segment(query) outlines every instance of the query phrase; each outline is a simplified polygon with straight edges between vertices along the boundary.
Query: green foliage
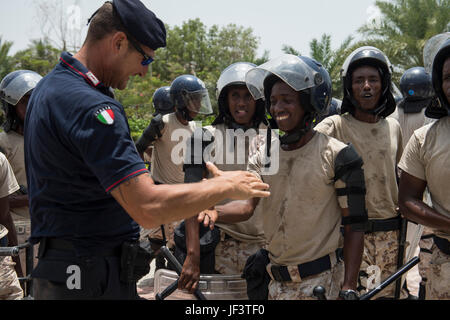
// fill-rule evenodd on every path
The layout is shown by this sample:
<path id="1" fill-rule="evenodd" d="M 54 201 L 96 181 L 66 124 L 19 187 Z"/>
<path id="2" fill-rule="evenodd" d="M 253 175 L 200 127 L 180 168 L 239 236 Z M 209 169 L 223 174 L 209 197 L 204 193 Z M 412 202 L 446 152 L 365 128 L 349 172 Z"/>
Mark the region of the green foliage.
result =
<path id="1" fill-rule="evenodd" d="M 423 66 L 423 49 L 427 40 L 433 36 L 448 30 L 448 24 L 450 20 L 450 0 L 393 0 L 391 1 L 376 1 L 376 5 L 379 9 L 381 13 L 381 18 L 379 22 L 375 21 L 370 22 L 359 29 L 362 34 L 368 38 L 368 42 L 384 51 L 396 68 L 396 80 L 406 70 L 412 67 L 419 66 Z"/>
<path id="2" fill-rule="evenodd" d="M 13 68 L 12 59 L 9 55 L 9 53 L 10 49 L 13 44 L 13 42 L 6 41 L 2 41 L 2 39 L 0 36 L 0 79 L 2 79 L 9 73 L 13 71 Z"/>
<path id="3" fill-rule="evenodd" d="M 336 98 L 342 98 L 342 87 L 340 75 L 340 70 L 347 56 L 352 52 L 355 45 L 351 44 L 353 38 L 350 36 L 344 40 L 338 49 L 334 50 L 331 47 L 331 35 L 323 34 L 320 40 L 314 39 L 310 42 L 310 57 L 313 58 L 322 64 L 324 68 L 328 71 L 332 80 L 333 90 L 332 95 Z M 283 51 L 289 54 L 300 55 L 300 52 L 288 45 L 283 45 Z"/>
<path id="4" fill-rule="evenodd" d="M 50 72 L 54 68 L 58 61 L 60 54 L 59 50 L 51 46 L 47 40 L 33 40 L 29 47 L 26 49 L 18 52 L 12 57 L 14 68 L 15 70 L 22 69 L 31 70 L 36 72 L 44 76 Z"/>

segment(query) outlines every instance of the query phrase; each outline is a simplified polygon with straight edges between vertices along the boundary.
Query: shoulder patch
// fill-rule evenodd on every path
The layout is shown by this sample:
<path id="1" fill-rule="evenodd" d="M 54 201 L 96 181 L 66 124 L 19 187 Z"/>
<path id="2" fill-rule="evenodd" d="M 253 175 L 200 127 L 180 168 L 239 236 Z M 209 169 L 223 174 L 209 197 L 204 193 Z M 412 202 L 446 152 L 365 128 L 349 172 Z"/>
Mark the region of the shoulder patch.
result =
<path id="1" fill-rule="evenodd" d="M 111 107 L 109 106 L 105 106 L 101 108 L 94 113 L 95 118 L 101 123 L 105 125 L 114 125 L 115 115 Z"/>

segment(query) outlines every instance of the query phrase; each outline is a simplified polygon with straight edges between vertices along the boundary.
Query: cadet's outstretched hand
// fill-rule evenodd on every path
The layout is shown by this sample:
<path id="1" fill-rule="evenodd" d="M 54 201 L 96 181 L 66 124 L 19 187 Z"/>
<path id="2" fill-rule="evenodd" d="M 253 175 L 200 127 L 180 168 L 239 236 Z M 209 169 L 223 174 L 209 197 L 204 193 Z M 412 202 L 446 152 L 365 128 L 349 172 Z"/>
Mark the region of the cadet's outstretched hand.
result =
<path id="1" fill-rule="evenodd" d="M 269 185 L 263 182 L 253 174 L 247 171 L 222 171 L 218 169 L 215 165 L 210 162 L 207 162 L 206 165 L 209 171 L 210 171 L 214 178 L 219 178 L 225 183 L 230 185 L 230 189 L 229 193 L 228 198 L 232 200 L 247 200 L 253 198 L 264 198 L 270 196 Z"/>

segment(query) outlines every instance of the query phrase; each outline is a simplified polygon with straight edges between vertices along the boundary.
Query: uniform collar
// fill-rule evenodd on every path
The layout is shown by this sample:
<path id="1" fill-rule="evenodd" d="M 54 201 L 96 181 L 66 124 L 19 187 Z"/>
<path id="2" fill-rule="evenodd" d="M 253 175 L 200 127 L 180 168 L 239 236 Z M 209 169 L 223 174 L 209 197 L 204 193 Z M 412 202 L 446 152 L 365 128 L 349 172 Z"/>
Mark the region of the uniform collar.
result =
<path id="1" fill-rule="evenodd" d="M 111 97 L 114 97 L 112 90 L 104 85 L 91 71 L 86 68 L 83 64 L 73 57 L 73 55 L 67 52 L 62 52 L 60 59 L 60 63 L 62 67 L 66 68 L 79 75 L 90 85 L 105 94 Z"/>

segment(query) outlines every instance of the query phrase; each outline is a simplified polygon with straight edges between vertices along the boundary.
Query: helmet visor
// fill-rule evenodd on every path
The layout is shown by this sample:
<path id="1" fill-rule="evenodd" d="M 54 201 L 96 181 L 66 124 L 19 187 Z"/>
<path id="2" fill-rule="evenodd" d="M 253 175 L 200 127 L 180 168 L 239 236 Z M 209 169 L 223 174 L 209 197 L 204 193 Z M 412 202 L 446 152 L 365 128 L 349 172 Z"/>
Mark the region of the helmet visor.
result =
<path id="1" fill-rule="evenodd" d="M 19 75 L 3 88 L 0 91 L 0 97 L 10 104 L 15 106 L 22 98 L 24 96 L 32 90 L 34 89 L 37 84 L 42 78 L 38 73 L 24 73 Z M 0 86 L 0 88 L 4 86 Z"/>
<path id="2" fill-rule="evenodd" d="M 204 115 L 209 115 L 213 113 L 212 106 L 210 101 L 209 94 L 207 89 L 202 89 L 202 90 L 191 92 L 183 92 L 183 98 L 184 102 L 187 107 L 187 109 L 197 114 Z"/>
<path id="3" fill-rule="evenodd" d="M 224 88 L 231 85 L 245 85 L 245 77 L 247 72 L 257 66 L 250 63 L 243 62 L 239 62 L 241 63 L 236 63 L 231 65 L 223 71 L 218 80 L 217 85 L 217 98 L 219 98 Z"/>
<path id="4" fill-rule="evenodd" d="M 249 90 L 255 100 L 264 98 L 264 82 L 267 77 L 273 74 L 278 77 L 291 87 L 294 90 L 298 92 L 315 86 L 315 80 L 317 82 L 319 73 L 315 71 L 296 55 L 284 54 L 257 67 L 250 70 L 246 75 L 246 83 Z"/>

